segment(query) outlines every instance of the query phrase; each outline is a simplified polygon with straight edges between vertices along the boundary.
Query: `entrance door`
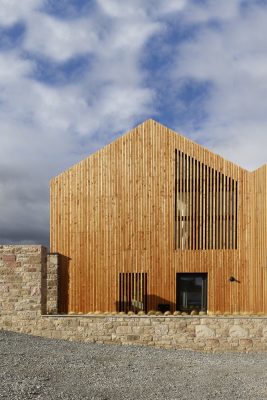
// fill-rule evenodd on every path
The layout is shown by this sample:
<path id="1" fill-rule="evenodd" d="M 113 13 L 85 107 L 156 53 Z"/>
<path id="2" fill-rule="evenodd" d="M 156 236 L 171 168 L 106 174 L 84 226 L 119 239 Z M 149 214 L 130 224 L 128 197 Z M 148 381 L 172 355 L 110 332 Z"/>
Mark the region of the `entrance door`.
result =
<path id="1" fill-rule="evenodd" d="M 206 311 L 207 309 L 207 273 L 176 273 L 176 309 L 182 311 L 193 311 L 191 310 Z"/>

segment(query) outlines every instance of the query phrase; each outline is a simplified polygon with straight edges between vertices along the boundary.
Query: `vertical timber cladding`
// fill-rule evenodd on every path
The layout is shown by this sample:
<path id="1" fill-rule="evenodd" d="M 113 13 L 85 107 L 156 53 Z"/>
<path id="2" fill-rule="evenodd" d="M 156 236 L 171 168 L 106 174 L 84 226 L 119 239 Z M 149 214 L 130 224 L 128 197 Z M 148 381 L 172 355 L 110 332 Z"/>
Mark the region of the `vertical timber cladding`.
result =
<path id="1" fill-rule="evenodd" d="M 51 180 L 51 252 L 59 252 L 64 258 L 62 277 L 64 284 L 60 294 L 66 298 L 61 303 L 68 312 L 118 311 L 120 298 L 120 278 L 145 274 L 147 281 L 147 310 L 156 309 L 159 304 L 168 303 L 173 311 L 176 303 L 176 273 L 208 273 L 208 310 L 226 312 L 244 311 L 253 312 L 267 312 L 266 295 L 266 169 L 250 173 L 154 121 L 149 120 Z M 235 277 L 237 282 L 229 282 L 229 276 Z"/>
<path id="2" fill-rule="evenodd" d="M 251 174 L 254 185 L 254 189 L 250 198 L 251 208 L 253 212 L 251 218 L 254 223 L 254 231 L 251 232 L 251 240 L 253 243 L 253 247 L 251 250 L 249 255 L 250 259 L 250 263 L 252 267 L 249 271 L 249 278 L 250 286 L 260 289 L 261 287 L 260 282 L 262 282 L 263 289 L 260 293 L 260 297 L 256 290 L 250 291 L 249 294 L 250 303 L 259 304 L 262 309 L 267 313 L 267 245 L 266 247 L 267 239 L 267 165 L 265 165 Z"/>

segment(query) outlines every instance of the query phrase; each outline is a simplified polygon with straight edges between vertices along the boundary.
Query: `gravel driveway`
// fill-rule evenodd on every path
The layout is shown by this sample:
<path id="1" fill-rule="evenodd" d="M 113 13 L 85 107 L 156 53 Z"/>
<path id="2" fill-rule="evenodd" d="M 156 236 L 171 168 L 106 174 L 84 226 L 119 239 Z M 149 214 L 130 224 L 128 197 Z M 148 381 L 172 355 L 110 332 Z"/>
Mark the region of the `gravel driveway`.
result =
<path id="1" fill-rule="evenodd" d="M 252 399 L 267 399 L 267 353 L 247 354 L 235 353 L 213 354 L 176 350 L 164 350 L 152 348 L 78 343 L 41 338 L 8 332 L 0 331 L 0 399 L 14 400 L 19 399 L 132 399 Z"/>

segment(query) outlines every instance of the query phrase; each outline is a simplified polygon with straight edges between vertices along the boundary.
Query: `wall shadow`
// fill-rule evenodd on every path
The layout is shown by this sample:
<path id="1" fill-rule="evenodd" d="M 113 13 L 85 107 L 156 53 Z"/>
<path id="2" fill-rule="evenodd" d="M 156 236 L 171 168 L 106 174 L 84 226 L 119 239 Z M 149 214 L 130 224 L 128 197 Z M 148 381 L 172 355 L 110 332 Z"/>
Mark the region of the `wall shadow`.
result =
<path id="1" fill-rule="evenodd" d="M 174 312 L 176 308 L 176 304 L 171 302 L 168 300 L 156 295 L 147 295 L 146 294 L 144 303 L 139 305 L 135 303 L 127 302 L 123 302 L 117 301 L 116 304 L 116 311 L 118 312 L 123 311 L 127 313 L 127 312 L 132 311 L 136 313 L 139 311 L 143 311 L 147 312 L 152 310 L 155 311 L 160 311 L 164 313 L 165 311 L 169 311 Z"/>
<path id="2" fill-rule="evenodd" d="M 68 313 L 69 309 L 69 284 L 70 280 L 69 265 L 71 258 L 68 257 L 61 254 L 58 254 L 58 313 Z"/>
<path id="3" fill-rule="evenodd" d="M 47 313 L 47 249 L 44 247 L 42 247 L 41 254 L 41 314 L 44 315 Z"/>
<path id="4" fill-rule="evenodd" d="M 148 311 L 152 310 L 159 311 L 163 312 L 168 311 L 174 312 L 176 308 L 176 304 L 166 299 L 156 295 L 148 295 L 147 298 Z"/>

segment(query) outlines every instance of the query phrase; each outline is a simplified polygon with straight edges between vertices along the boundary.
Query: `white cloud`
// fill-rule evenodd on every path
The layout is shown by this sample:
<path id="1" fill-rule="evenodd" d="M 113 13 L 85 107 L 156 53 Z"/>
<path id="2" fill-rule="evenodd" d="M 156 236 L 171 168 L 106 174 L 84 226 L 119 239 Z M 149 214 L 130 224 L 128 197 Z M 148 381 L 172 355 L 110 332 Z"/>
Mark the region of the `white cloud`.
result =
<path id="1" fill-rule="evenodd" d="M 265 149 L 267 142 L 267 116 L 266 109 L 267 87 L 267 57 L 266 28 L 267 8 L 256 7 L 249 13 L 240 12 L 227 22 L 222 21 L 219 29 L 206 25 L 202 26 L 195 36 L 183 44 L 178 45 L 177 59 L 173 74 L 173 82 L 187 79 L 202 83 L 209 82 L 210 90 L 203 103 L 207 117 L 198 130 L 193 132 L 193 136 L 199 140 L 204 141 L 206 145 L 226 157 L 248 168 L 255 168 L 267 161 Z M 207 9 L 207 16 L 213 15 L 211 10 Z"/>
<path id="2" fill-rule="evenodd" d="M 174 13 L 180 12 L 180 11 L 184 10 L 188 3 L 188 0 L 171 0 L 160 2 L 160 3 L 156 0 L 155 0 L 152 2 L 152 6 L 153 6 L 155 10 L 158 10 L 158 15 L 161 16 L 165 14 Z"/>
<path id="3" fill-rule="evenodd" d="M 12 51 L 10 52 L 6 52 L 0 53 L 0 84 L 4 85 L 4 86 L 11 82 L 18 81 L 24 76 L 28 74 L 32 71 L 32 67 L 31 63 L 27 60 L 22 58 L 16 52 Z"/>
<path id="4" fill-rule="evenodd" d="M 110 17 L 117 18 L 122 18 L 141 17 L 145 16 L 144 7 L 142 7 L 142 3 L 140 0 L 132 1 L 125 2 L 124 0 L 115 0 L 111 2 L 103 0 L 97 0 L 97 2 L 101 8 L 103 12 L 110 16 Z"/>
<path id="5" fill-rule="evenodd" d="M 94 30 L 94 27 L 90 19 L 81 18 L 73 21 L 63 21 L 36 11 L 28 22 L 26 34 L 23 48 L 29 51 L 52 59 L 58 62 L 63 62 L 77 55 L 83 54 L 87 54 L 94 51 L 100 44 L 97 35 Z"/>
<path id="6" fill-rule="evenodd" d="M 126 20 L 124 13 L 114 17 L 102 8 L 95 8 L 92 15 L 63 20 L 42 12 L 40 7 L 44 2 L 29 1 L 21 2 L 14 1 L 4 2 L 0 0 L 0 24 L 10 25 L 20 20 L 26 25 L 23 40 L 11 51 L 0 51 L 0 173 L 0 206 L 3 211 L 0 217 L 0 235 L 1 241 L 23 240 L 29 238 L 33 240 L 44 240 L 49 231 L 48 221 L 49 211 L 48 183 L 49 179 L 110 140 L 110 135 L 134 125 L 135 121 L 148 117 L 153 109 L 154 91 L 144 85 L 145 75 L 140 65 L 143 48 L 149 38 L 158 32 L 162 25 L 147 14 L 141 3 L 139 8 L 125 6 L 124 11 L 128 16 Z M 75 81 L 53 86 L 36 79 L 35 75 L 38 70 L 39 56 L 57 65 L 81 55 L 88 55 L 92 58 L 88 68 Z M 86 148 L 82 143 L 90 141 L 90 146 Z M 9 221 L 17 221 L 13 225 Z"/>
<path id="7" fill-rule="evenodd" d="M 199 2 L 190 1 L 187 8 L 185 10 L 185 16 L 187 22 L 202 23 L 210 22 L 212 20 L 218 20 L 222 21 L 234 18 L 238 16 L 241 2 L 241 0 L 218 0 L 216 1 L 212 0 L 208 0 L 204 2 L 199 1 Z"/>
<path id="8" fill-rule="evenodd" d="M 8 26 L 13 24 L 19 21 L 24 21 L 31 18 L 32 12 L 40 7 L 44 2 L 44 0 L 25 0 L 21 1 L 13 0 L 0 0 L 0 26 Z"/>
<path id="9" fill-rule="evenodd" d="M 181 11 L 185 8 L 188 3 L 188 0 L 173 0 L 163 1 L 159 2 L 158 0 L 148 0 L 144 2 L 143 0 L 131 0 L 126 2 L 123 0 L 114 0 L 111 2 L 104 0 L 98 0 L 98 3 L 104 12 L 110 16 L 117 18 L 141 18 L 150 16 L 157 17 L 163 17 L 167 14 L 172 13 L 176 13 Z"/>

